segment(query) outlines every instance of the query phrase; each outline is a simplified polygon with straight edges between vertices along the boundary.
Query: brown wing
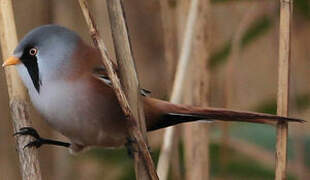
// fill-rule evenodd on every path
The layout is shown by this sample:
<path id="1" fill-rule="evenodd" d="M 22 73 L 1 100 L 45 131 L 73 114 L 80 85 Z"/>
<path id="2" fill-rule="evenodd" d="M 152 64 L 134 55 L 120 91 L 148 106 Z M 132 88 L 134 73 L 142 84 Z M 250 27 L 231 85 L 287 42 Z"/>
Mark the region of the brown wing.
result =
<path id="1" fill-rule="evenodd" d="M 98 79 L 103 82 L 110 87 L 112 87 L 112 83 L 110 79 L 107 74 L 106 70 L 104 66 L 98 66 L 100 67 L 95 67 L 93 70 L 93 76 L 97 79 Z M 146 96 L 152 92 L 150 91 L 145 89 L 141 89 L 140 92 L 142 96 Z M 117 71 L 116 65 L 114 64 L 113 64 L 116 71 Z"/>

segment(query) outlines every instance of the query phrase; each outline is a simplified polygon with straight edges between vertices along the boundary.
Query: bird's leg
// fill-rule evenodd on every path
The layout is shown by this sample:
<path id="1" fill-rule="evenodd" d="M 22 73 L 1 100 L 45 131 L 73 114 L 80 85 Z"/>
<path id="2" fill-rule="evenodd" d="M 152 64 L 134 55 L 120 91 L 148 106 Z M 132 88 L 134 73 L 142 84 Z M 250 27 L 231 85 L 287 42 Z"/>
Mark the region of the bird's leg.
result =
<path id="1" fill-rule="evenodd" d="M 137 152 L 137 151 L 132 144 L 135 143 L 135 140 L 131 139 L 133 138 L 127 137 L 126 140 L 127 140 L 125 144 L 125 146 L 127 150 L 128 156 L 133 159 L 134 157 L 134 153 Z"/>
<path id="2" fill-rule="evenodd" d="M 129 137 L 127 137 L 127 143 L 126 141 L 125 146 L 127 150 L 127 152 L 130 158 L 134 158 L 134 156 L 133 156 L 136 151 L 137 153 L 137 151 L 132 144 L 137 142 L 133 139 Z M 151 147 L 149 146 L 148 145 L 148 150 L 152 156 L 152 154 Z"/>
<path id="3" fill-rule="evenodd" d="M 45 144 L 55 145 L 57 146 L 70 147 L 71 144 L 69 143 L 53 140 L 49 139 L 41 138 L 37 131 L 34 128 L 30 127 L 24 127 L 20 129 L 19 130 L 19 131 L 15 133 L 14 132 L 14 136 L 19 135 L 27 135 L 31 136 L 36 139 L 35 140 L 31 142 L 24 146 L 24 149 L 29 147 L 33 147 L 38 148 Z"/>

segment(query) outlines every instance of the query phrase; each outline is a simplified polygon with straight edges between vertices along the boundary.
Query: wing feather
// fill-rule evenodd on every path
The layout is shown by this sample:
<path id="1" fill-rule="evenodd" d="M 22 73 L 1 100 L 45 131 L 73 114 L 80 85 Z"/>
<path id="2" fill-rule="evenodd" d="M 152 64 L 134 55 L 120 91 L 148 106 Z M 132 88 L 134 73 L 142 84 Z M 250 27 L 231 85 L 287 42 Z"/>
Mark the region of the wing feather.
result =
<path id="1" fill-rule="evenodd" d="M 98 66 L 100 67 L 95 67 L 93 70 L 93 76 L 97 79 L 98 79 L 110 87 L 112 87 L 112 83 L 110 79 L 107 74 L 106 70 L 104 66 Z M 150 91 L 145 89 L 141 89 L 140 92 L 142 96 L 146 96 L 152 92 Z"/>

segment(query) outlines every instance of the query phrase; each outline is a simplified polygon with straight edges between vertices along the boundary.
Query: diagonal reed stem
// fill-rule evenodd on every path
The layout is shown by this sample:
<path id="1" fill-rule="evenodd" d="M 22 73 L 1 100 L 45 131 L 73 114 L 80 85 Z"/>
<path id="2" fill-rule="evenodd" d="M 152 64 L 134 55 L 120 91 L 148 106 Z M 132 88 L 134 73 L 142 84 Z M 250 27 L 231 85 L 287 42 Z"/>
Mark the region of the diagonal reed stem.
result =
<path id="1" fill-rule="evenodd" d="M 98 32 L 94 21 L 88 8 L 87 0 L 79 0 L 80 5 L 87 24 L 89 29 L 90 34 L 96 47 L 100 50 L 103 63 L 107 70 L 108 75 L 112 82 L 113 88 L 126 118 L 128 123 L 129 137 L 132 141 L 133 148 L 139 151 L 134 154 L 135 159 L 136 177 L 138 179 L 150 179 L 154 180 L 158 179 L 153 162 L 144 139 L 145 135 L 142 134 L 140 127 L 144 127 L 140 123 L 144 121 L 142 102 L 140 102 L 138 78 L 135 69 L 127 29 L 122 6 L 122 1 L 118 0 L 108 0 L 107 2 L 111 24 L 114 43 L 121 79 L 118 78 L 117 74 L 113 68 L 111 59 L 107 51 L 103 41 Z"/>

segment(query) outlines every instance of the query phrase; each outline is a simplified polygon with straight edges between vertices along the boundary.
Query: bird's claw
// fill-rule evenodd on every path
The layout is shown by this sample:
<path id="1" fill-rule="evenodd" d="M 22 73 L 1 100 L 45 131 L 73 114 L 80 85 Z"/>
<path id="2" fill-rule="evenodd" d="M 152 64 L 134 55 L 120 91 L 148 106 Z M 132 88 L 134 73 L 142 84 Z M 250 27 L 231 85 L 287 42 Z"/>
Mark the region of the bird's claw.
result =
<path id="1" fill-rule="evenodd" d="M 126 140 L 125 147 L 126 147 L 128 156 L 133 159 L 134 157 L 134 153 L 135 153 L 138 151 L 134 148 L 133 143 L 137 143 L 135 142 L 137 141 L 129 137 L 127 137 L 127 142 Z"/>
<path id="2" fill-rule="evenodd" d="M 24 128 L 20 128 L 19 131 L 13 134 L 14 136 L 19 135 L 27 135 L 31 136 L 36 139 L 33 141 L 32 141 L 26 145 L 25 145 L 23 149 L 33 147 L 38 148 L 43 145 L 43 140 L 35 129 L 31 127 L 22 127 Z"/>
<path id="3" fill-rule="evenodd" d="M 29 135 L 37 139 L 41 138 L 40 137 L 38 133 L 34 128 L 30 127 L 22 127 L 24 128 L 20 128 L 19 131 L 13 134 L 14 136 L 19 135 Z"/>
<path id="4" fill-rule="evenodd" d="M 129 137 L 127 137 L 127 143 L 126 141 L 125 146 L 127 150 L 127 152 L 129 157 L 132 158 L 134 157 L 134 153 L 138 152 L 138 150 L 134 148 L 133 143 L 137 143 L 137 142 L 136 140 Z M 148 150 L 151 155 L 152 155 L 151 147 L 149 146 L 148 145 Z"/>
<path id="5" fill-rule="evenodd" d="M 33 147 L 38 148 L 43 145 L 42 141 L 39 139 L 32 141 L 23 147 L 23 149 Z"/>

